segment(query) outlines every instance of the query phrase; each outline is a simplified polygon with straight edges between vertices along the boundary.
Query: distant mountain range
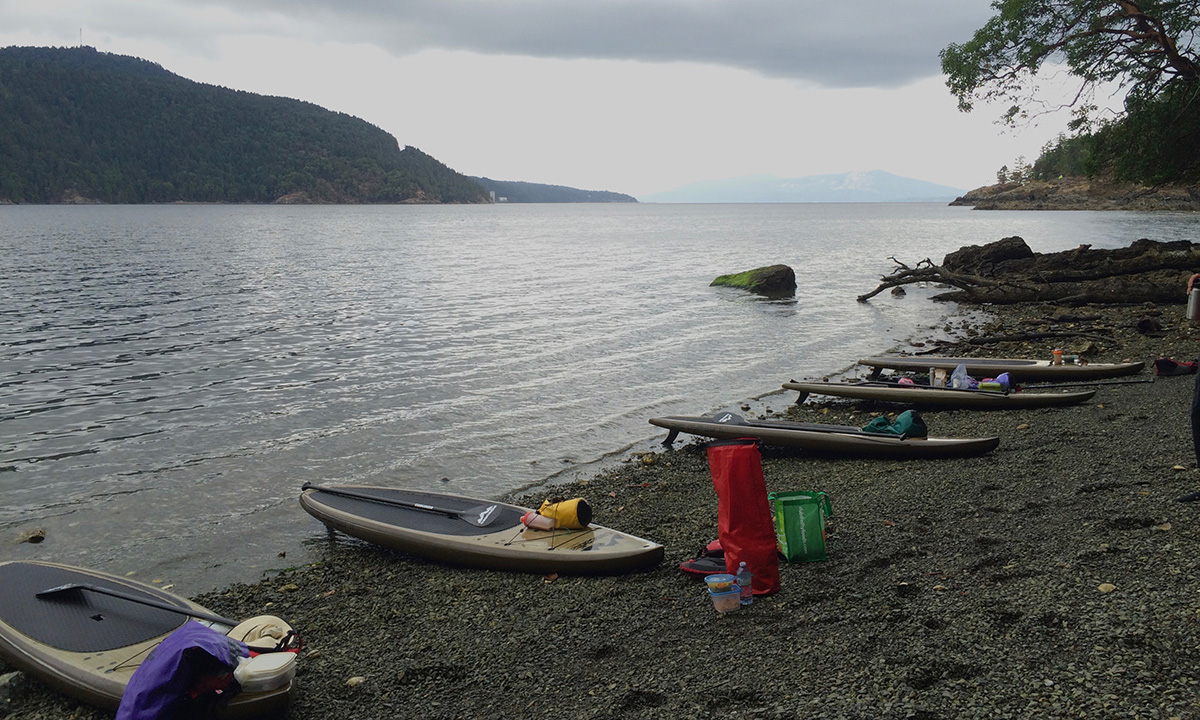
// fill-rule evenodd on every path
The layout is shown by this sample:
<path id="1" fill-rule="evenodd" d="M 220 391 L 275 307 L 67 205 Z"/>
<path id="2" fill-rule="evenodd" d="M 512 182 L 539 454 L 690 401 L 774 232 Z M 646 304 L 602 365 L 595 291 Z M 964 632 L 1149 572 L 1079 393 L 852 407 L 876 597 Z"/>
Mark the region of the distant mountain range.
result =
<path id="1" fill-rule="evenodd" d="M 873 202 L 950 202 L 964 194 L 965 190 L 900 176 L 881 170 L 790 178 L 761 175 L 693 183 L 672 190 L 641 196 L 638 201 L 656 203 L 802 203 Z"/>

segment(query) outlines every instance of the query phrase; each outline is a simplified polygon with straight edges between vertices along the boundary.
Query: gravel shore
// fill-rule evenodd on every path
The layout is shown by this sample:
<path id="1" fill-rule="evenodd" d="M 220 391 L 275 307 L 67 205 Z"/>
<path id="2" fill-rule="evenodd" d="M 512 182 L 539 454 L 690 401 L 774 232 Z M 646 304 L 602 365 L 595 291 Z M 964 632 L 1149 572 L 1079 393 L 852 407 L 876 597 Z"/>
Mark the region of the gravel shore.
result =
<path id="1" fill-rule="evenodd" d="M 1176 503 L 1176 496 L 1200 489 L 1188 418 L 1193 376 L 1100 386 L 1088 404 L 1058 410 L 922 412 L 933 436 L 1000 435 L 1000 449 L 984 457 L 933 461 L 830 459 L 765 447 L 762 462 L 769 491 L 824 490 L 832 497 L 834 516 L 827 562 L 781 565 L 782 592 L 724 617 L 715 613 L 702 584 L 676 568 L 716 535 L 717 503 L 700 440 L 629 460 L 586 481 L 512 499 L 533 506 L 551 494 L 584 497 L 594 506 L 596 522 L 664 543 L 668 557 L 656 568 L 620 577 L 546 577 L 444 567 L 339 537 L 331 538 L 319 563 L 273 573 L 264 580 L 196 598 L 220 614 L 237 617 L 270 612 L 292 621 L 307 641 L 288 718 L 733 718 L 1200 718 L 1200 503 Z M 971 329 L 954 354 L 1048 357 L 1056 345 L 1096 361 L 1145 360 L 1149 367 L 1131 380 L 1151 380 L 1154 358 L 1195 359 L 1197 330 L 1182 320 L 1182 305 L 1061 308 L 1027 306 L 999 308 L 984 327 Z M 15 692 L 8 709 L 13 720 L 111 717 L 57 696 L 31 680 Z M 861 425 L 892 407 L 810 402 L 786 412 L 795 420 Z M 1054 334 L 1026 342 L 969 342 L 1002 334 Z"/>

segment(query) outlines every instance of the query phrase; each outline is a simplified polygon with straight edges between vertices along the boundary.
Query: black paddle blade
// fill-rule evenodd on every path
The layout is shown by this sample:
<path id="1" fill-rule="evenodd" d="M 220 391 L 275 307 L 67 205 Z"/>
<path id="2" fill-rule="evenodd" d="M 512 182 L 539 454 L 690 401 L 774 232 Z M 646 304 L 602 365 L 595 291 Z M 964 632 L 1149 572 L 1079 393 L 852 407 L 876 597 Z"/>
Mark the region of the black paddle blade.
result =
<path id="1" fill-rule="evenodd" d="M 485 505 L 458 512 L 458 516 L 463 520 L 478 527 L 486 527 L 493 523 L 498 516 L 500 507 L 495 504 Z"/>
<path id="2" fill-rule="evenodd" d="M 486 527 L 496 520 L 500 506 L 496 504 L 483 505 L 463 510 L 453 510 L 431 506 L 421 503 L 409 503 L 398 501 L 385 501 L 390 503 L 445 515 L 456 518 L 478 527 Z"/>

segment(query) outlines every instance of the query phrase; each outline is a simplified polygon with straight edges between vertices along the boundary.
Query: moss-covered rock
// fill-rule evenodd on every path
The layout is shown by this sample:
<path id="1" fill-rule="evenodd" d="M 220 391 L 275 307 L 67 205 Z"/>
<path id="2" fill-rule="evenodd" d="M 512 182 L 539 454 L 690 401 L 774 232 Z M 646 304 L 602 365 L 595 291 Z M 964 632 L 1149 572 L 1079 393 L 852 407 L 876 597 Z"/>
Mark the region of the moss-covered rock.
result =
<path id="1" fill-rule="evenodd" d="M 720 276 L 713 281 L 709 286 L 725 286 L 745 289 L 759 294 L 771 296 L 789 296 L 794 295 L 796 288 L 795 273 L 788 265 L 778 264 L 733 274 Z"/>

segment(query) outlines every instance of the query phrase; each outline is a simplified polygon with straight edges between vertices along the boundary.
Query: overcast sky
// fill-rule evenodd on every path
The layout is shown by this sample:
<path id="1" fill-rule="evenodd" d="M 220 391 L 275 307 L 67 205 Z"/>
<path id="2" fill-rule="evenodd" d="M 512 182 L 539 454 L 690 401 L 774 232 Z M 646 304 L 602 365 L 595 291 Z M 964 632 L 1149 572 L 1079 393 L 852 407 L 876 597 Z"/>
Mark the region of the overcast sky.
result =
<path id="1" fill-rule="evenodd" d="M 1067 124 L 1066 114 L 1053 115 L 1016 134 L 993 123 L 1001 109 L 981 104 L 972 114 L 959 113 L 941 75 L 938 52 L 950 42 L 965 42 L 991 15 L 988 0 L 843 0 L 819 3 L 806 0 L 114 0 L 0 0 L 0 45 L 92 46 L 102 51 L 141 57 L 192 80 L 258 93 L 302 99 L 367 120 L 464 174 L 638 194 L 668 190 L 692 182 L 762 174 L 791 177 L 876 169 L 965 189 L 995 182 L 996 169 L 1022 155 L 1031 161 Z"/>

